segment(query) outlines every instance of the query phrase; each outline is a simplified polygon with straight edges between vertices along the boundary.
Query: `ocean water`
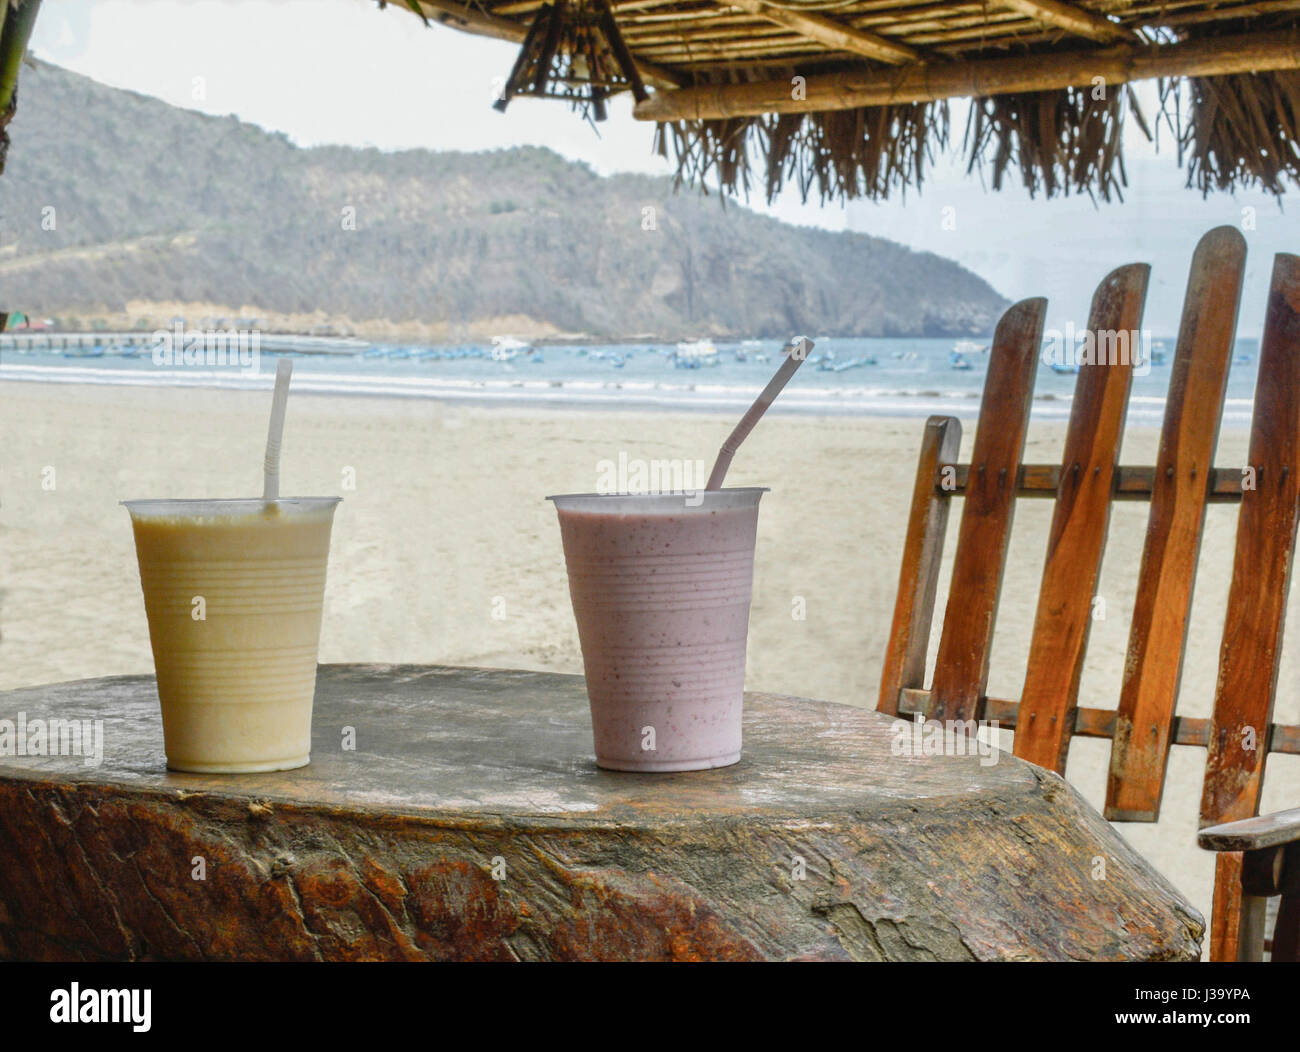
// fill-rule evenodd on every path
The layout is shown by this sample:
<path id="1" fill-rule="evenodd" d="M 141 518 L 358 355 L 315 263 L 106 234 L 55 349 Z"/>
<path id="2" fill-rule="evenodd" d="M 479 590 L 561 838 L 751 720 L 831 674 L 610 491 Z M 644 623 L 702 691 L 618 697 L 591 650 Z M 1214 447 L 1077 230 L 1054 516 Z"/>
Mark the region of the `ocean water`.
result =
<path id="1" fill-rule="evenodd" d="M 492 358 L 489 348 L 468 348 L 449 358 L 447 348 L 375 346 L 371 353 L 357 356 L 294 355 L 294 389 L 300 393 L 424 398 L 444 401 L 546 407 L 621 408 L 739 412 L 753 400 L 776 369 L 781 348 L 778 340 L 753 344 L 718 344 L 718 364 L 697 369 L 675 368 L 670 345 L 592 346 L 549 345 L 506 361 Z M 818 340 L 812 358 L 800 369 L 772 410 L 785 413 L 922 415 L 936 413 L 976 417 L 987 368 L 988 354 L 967 351 L 968 371 L 951 368 L 952 339 L 828 339 Z M 61 352 L 2 353 L 0 379 L 12 381 L 264 389 L 273 384 L 275 355 L 263 352 L 256 373 L 233 366 L 156 366 L 146 348 L 134 357 L 67 357 Z M 1129 412 L 1131 423 L 1159 425 L 1162 417 L 1175 341 L 1164 339 L 1166 364 L 1153 363 L 1135 373 Z M 1224 427 L 1248 427 L 1258 364 L 1258 341 L 1239 340 L 1229 378 Z M 1068 417 L 1076 375 L 1056 373 L 1041 361 L 1035 385 L 1034 415 L 1040 417 Z M 821 367 L 820 354 L 833 351 L 835 363 L 869 357 L 876 362 L 835 372 Z"/>

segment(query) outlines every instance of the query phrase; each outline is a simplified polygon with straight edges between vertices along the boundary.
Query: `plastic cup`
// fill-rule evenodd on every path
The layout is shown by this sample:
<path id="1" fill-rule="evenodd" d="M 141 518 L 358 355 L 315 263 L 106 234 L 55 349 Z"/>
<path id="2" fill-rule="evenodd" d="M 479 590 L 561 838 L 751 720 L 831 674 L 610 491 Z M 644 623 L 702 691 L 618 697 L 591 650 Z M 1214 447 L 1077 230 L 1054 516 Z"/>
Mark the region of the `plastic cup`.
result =
<path id="1" fill-rule="evenodd" d="M 760 488 L 737 488 L 688 494 L 612 495 L 585 494 L 550 497 L 557 509 L 586 675 L 597 765 L 614 770 L 652 772 L 699 770 L 735 764 L 741 757 L 743 696 L 749 612 Z"/>
<path id="2" fill-rule="evenodd" d="M 332 518 L 340 497 L 212 500 L 148 500 L 123 502 L 131 515 L 157 678 L 168 768 L 201 773 L 232 773 L 287 770 L 307 765 L 310 758 L 311 718 Z"/>

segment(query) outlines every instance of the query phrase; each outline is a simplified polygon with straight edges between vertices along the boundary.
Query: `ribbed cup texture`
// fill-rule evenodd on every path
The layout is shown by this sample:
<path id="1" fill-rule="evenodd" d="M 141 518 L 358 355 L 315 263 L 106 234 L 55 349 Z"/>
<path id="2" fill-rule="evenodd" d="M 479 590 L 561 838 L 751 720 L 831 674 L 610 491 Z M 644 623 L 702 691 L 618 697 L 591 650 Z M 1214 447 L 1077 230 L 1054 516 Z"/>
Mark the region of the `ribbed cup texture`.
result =
<path id="1" fill-rule="evenodd" d="M 630 770 L 684 770 L 726 765 L 739 759 L 747 635 L 757 514 L 757 505 L 751 508 L 684 512 L 679 514 L 611 515 L 565 511 L 559 513 L 572 599 L 583 653 L 597 759 L 601 766 Z"/>

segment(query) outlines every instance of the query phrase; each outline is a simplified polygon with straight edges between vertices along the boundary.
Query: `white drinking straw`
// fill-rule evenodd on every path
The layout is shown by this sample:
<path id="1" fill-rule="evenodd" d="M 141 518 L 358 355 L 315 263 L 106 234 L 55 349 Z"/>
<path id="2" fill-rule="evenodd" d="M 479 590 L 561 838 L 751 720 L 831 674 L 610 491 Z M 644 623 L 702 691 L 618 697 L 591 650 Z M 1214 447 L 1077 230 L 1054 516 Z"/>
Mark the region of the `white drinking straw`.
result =
<path id="1" fill-rule="evenodd" d="M 752 429 L 812 350 L 814 342 L 805 337 L 797 337 L 783 348 L 786 359 L 721 447 L 705 490 L 719 490 L 736 451 Z"/>
<path id="2" fill-rule="evenodd" d="M 278 360 L 271 415 L 264 461 L 264 482 L 263 499 L 268 502 L 279 498 L 279 471 L 281 446 L 293 360 L 283 357 Z"/>

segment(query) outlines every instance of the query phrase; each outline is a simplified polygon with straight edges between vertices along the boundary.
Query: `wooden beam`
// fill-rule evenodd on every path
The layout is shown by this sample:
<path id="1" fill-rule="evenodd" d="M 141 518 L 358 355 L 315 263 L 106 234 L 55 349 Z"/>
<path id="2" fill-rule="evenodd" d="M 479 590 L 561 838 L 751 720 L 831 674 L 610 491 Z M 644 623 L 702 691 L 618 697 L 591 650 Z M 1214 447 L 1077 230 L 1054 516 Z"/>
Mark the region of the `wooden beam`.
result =
<path id="1" fill-rule="evenodd" d="M 1022 464 L 1018 470 L 1015 482 L 1017 498 L 1055 498 L 1060 485 L 1061 466 L 1056 464 Z M 1154 488 L 1156 468 L 1152 466 L 1121 466 L 1115 470 L 1112 499 L 1123 501 L 1150 501 Z M 1241 499 L 1243 474 L 1241 468 L 1212 468 L 1207 501 L 1211 503 L 1239 503 Z M 952 495 L 963 495 L 968 483 L 970 470 L 968 464 L 941 464 L 933 485 Z"/>
<path id="2" fill-rule="evenodd" d="M 1000 6 L 1014 10 L 1036 21 L 1057 27 L 1069 33 L 1102 42 L 1112 43 L 1124 40 L 1134 41 L 1142 39 L 1133 31 L 1113 22 L 1098 13 L 1058 0 L 1000 0 Z"/>
<path id="3" fill-rule="evenodd" d="M 807 76 L 803 91 L 796 98 L 789 79 L 695 86 L 658 94 L 633 109 L 637 119 L 651 121 L 714 119 L 772 113 L 803 113 L 974 96 L 978 97 L 1092 85 L 1099 76 L 1110 86 L 1157 77 L 1206 76 L 1300 68 L 1300 35 L 1292 30 L 1207 38 L 1160 46 L 1122 47 L 1084 51 L 1052 52 L 1007 58 L 925 64 L 880 71 L 865 70 Z"/>
<path id="4" fill-rule="evenodd" d="M 910 47 L 879 35 L 850 27 L 818 14 L 798 12 L 760 0 L 718 0 L 728 6 L 739 9 L 786 27 L 833 50 L 849 52 L 892 64 L 923 61 L 921 53 Z"/>
<path id="5" fill-rule="evenodd" d="M 436 23 L 463 31 L 521 44 L 527 33 L 527 25 L 494 16 L 474 7 L 451 0 L 416 0 L 429 23 Z M 388 0 L 397 9 L 411 11 L 410 7 L 401 0 Z"/>
<path id="6" fill-rule="evenodd" d="M 528 30 L 527 25 L 487 14 L 467 4 L 458 3 L 454 0 L 417 0 L 428 21 L 475 34 L 522 44 Z M 638 59 L 635 64 L 646 83 L 673 90 L 685 82 L 685 78 L 669 70 Z M 397 0 L 389 0 L 398 9 L 410 11 L 410 8 Z"/>
<path id="7" fill-rule="evenodd" d="M 1116 710 L 1080 706 L 1075 711 L 1073 736 L 1106 739 L 1113 739 L 1117 716 Z M 1210 719 L 1175 715 L 1172 738 L 1175 745 L 1207 747 L 1211 732 Z M 1000 728 L 1015 730 L 1020 722 L 1019 701 L 986 697 L 981 699 L 977 718 L 990 722 L 996 720 Z M 1300 755 L 1300 725 L 1269 723 L 1266 741 L 1268 753 Z M 896 714 L 905 717 L 920 714 L 930 717 L 932 710 L 931 692 L 923 689 L 905 688 L 899 691 Z"/>

